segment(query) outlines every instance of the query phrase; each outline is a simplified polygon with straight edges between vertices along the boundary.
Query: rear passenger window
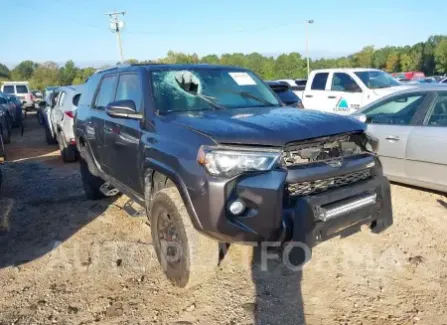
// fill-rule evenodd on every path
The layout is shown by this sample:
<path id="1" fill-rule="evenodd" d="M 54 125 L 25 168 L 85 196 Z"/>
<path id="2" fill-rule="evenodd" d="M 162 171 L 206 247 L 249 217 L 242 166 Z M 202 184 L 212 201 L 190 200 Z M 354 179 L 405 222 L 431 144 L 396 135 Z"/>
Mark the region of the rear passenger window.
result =
<path id="1" fill-rule="evenodd" d="M 428 123 L 428 126 L 443 127 L 447 127 L 447 93 L 438 93 L 438 98 L 432 112 L 431 112 Z"/>
<path id="2" fill-rule="evenodd" d="M 29 92 L 28 87 L 24 85 L 16 85 L 16 90 L 18 94 L 25 94 Z"/>
<path id="3" fill-rule="evenodd" d="M 102 108 L 106 107 L 109 103 L 113 101 L 114 91 L 115 93 L 115 87 L 117 79 L 117 75 L 111 75 L 103 78 L 100 87 L 96 96 L 94 107 L 98 108 Z"/>
<path id="4" fill-rule="evenodd" d="M 326 85 L 328 77 L 328 73 L 316 73 L 312 82 L 311 89 L 314 90 L 325 90 Z"/>
<path id="5" fill-rule="evenodd" d="M 139 79 L 137 74 L 122 74 L 120 76 L 115 97 L 115 101 L 122 100 L 134 100 L 138 113 L 141 109 L 142 99 L 142 88 L 141 90 Z"/>
<path id="6" fill-rule="evenodd" d="M 14 86 L 12 85 L 5 85 L 3 88 L 3 92 L 9 94 L 14 94 L 15 92 Z"/>

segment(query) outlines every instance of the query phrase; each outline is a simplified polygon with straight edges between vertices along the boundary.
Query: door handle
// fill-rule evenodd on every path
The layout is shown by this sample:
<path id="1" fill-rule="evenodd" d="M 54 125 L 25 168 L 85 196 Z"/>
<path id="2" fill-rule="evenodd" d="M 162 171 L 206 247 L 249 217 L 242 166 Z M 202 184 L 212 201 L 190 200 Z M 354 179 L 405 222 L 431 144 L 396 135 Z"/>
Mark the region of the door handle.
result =
<path id="1" fill-rule="evenodd" d="M 336 96 L 328 96 L 329 99 L 336 99 Z"/>
<path id="2" fill-rule="evenodd" d="M 312 95 L 305 95 L 306 98 L 312 98 L 314 96 Z"/>
<path id="3" fill-rule="evenodd" d="M 396 136 L 388 136 L 384 139 L 391 141 L 399 141 L 400 139 L 400 137 Z"/>

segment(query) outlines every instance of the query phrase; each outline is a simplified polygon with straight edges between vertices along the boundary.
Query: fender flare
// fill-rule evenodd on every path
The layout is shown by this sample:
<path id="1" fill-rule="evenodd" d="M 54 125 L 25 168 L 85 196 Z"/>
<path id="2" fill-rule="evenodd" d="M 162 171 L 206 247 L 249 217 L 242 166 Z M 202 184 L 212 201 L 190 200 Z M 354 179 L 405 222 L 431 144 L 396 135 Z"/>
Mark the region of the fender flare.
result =
<path id="1" fill-rule="evenodd" d="M 152 177 L 154 172 L 158 172 L 164 175 L 170 179 L 176 186 L 179 191 L 184 203 L 187 210 L 196 229 L 201 229 L 203 228 L 195 210 L 191 199 L 186 186 L 182 179 L 179 176 L 172 168 L 160 162 L 150 158 L 145 158 L 143 165 L 143 178 L 150 172 Z"/>

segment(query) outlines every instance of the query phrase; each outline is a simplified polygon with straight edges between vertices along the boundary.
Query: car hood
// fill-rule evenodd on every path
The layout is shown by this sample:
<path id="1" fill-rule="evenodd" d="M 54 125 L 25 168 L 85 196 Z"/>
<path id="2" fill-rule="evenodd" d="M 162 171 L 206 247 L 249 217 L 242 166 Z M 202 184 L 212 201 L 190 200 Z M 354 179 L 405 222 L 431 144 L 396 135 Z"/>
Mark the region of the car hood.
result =
<path id="1" fill-rule="evenodd" d="M 163 118 L 167 121 L 172 122 L 208 135 L 219 143 L 276 146 L 282 146 L 290 142 L 355 131 L 363 131 L 366 126 L 355 118 L 309 110 L 301 110 L 289 107 L 281 108 L 269 108 L 259 107 L 246 109 L 229 109 L 214 111 L 206 111 L 182 113 L 171 113 Z"/>
<path id="2" fill-rule="evenodd" d="M 374 94 L 379 97 L 383 97 L 392 93 L 398 92 L 399 91 L 408 89 L 413 88 L 416 86 L 414 85 L 401 85 L 397 86 L 389 87 L 385 88 L 373 89 Z"/>

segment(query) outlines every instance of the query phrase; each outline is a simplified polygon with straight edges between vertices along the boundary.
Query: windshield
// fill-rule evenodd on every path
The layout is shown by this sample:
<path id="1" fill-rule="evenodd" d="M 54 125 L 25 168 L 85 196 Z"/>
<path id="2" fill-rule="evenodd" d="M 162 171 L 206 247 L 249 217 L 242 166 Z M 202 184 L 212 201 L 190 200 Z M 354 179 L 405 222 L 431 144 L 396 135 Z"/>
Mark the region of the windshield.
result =
<path id="1" fill-rule="evenodd" d="M 354 73 L 361 79 L 365 86 L 371 89 L 387 88 L 389 87 L 398 86 L 399 82 L 390 75 L 382 71 L 372 70 L 368 71 L 359 71 Z"/>
<path id="2" fill-rule="evenodd" d="M 160 114 L 172 112 L 179 112 L 203 110 L 228 109 L 239 108 L 277 106 L 282 106 L 270 89 L 257 77 L 252 72 L 246 71 L 236 71 L 232 69 L 212 68 L 207 69 L 199 68 L 200 69 L 178 70 L 171 70 L 155 71 L 151 73 L 151 79 L 155 104 L 157 110 Z"/>

